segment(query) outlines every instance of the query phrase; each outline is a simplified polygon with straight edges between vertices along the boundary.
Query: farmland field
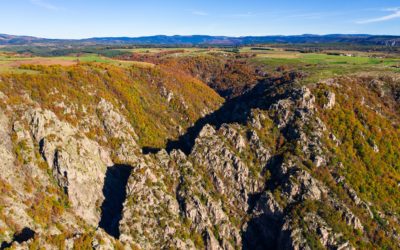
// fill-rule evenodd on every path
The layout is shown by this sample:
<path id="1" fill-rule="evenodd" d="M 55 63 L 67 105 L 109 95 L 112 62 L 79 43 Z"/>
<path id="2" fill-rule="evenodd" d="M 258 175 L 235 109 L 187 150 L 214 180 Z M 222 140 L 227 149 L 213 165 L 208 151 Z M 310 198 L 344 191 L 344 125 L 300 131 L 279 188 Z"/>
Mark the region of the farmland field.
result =
<path id="1" fill-rule="evenodd" d="M 77 64 L 78 62 L 87 63 L 103 63 L 121 66 L 137 65 L 142 66 L 150 66 L 152 65 L 144 62 L 132 62 L 122 61 L 115 59 L 109 58 L 94 54 L 89 54 L 77 56 L 68 56 L 50 57 L 28 56 L 20 55 L 18 54 L 0 53 L 0 73 L 8 72 L 11 73 L 34 73 L 34 71 L 22 69 L 21 66 L 26 65 L 54 65 L 69 66 Z"/>

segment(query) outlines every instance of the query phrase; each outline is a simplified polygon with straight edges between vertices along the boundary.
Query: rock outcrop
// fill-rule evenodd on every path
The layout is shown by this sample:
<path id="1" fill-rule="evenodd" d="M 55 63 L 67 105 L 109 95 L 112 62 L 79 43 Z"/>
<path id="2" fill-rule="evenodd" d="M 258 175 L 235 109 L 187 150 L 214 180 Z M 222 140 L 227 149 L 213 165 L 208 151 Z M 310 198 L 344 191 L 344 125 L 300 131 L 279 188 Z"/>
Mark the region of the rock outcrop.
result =
<path id="1" fill-rule="evenodd" d="M 53 176 L 68 197 L 77 214 L 90 224 L 97 225 L 99 221 L 100 215 L 96 206 L 103 201 L 102 188 L 104 184 L 105 174 L 107 167 L 113 165 L 110 157 L 108 151 L 100 146 L 95 142 L 83 137 L 79 138 L 79 133 L 75 128 L 64 122 L 62 122 L 51 112 L 38 109 L 32 109 L 25 114 L 33 137 L 40 146 L 40 152 L 51 170 Z"/>

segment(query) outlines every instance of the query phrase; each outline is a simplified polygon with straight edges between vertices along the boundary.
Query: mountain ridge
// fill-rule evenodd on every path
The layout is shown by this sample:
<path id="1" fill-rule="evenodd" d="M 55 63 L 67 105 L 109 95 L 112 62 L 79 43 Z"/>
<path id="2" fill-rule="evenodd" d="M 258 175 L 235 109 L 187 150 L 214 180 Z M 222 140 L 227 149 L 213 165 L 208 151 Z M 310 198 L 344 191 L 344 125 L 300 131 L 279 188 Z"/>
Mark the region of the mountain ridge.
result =
<path id="1" fill-rule="evenodd" d="M 173 36 L 161 35 L 130 37 L 126 36 L 116 37 L 96 37 L 80 39 L 57 39 L 43 38 L 31 36 L 20 36 L 5 34 L 0 34 L 0 45 L 15 45 L 60 44 L 127 44 L 150 45 L 238 45 L 245 45 L 271 43 L 323 43 L 353 43 L 361 45 L 372 45 L 399 46 L 400 42 L 400 36 L 390 35 L 349 34 L 337 34 L 317 35 L 313 34 L 293 35 L 247 36 L 241 36 L 237 37 L 229 36 L 191 35 L 171 35 Z"/>

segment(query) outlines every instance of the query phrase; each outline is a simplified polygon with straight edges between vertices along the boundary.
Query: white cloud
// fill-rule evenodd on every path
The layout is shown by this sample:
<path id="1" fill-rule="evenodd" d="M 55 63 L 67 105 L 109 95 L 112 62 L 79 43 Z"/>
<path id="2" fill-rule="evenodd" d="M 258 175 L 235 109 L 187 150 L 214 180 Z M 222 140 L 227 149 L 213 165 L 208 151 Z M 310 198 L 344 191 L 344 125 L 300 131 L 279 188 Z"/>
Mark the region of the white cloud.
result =
<path id="1" fill-rule="evenodd" d="M 383 11 L 391 12 L 395 12 L 400 10 L 400 7 L 393 7 L 391 8 L 384 8 Z"/>
<path id="2" fill-rule="evenodd" d="M 194 15 L 201 16 L 208 16 L 208 13 L 201 11 L 194 10 L 196 11 L 192 11 L 193 16 Z"/>
<path id="3" fill-rule="evenodd" d="M 49 10 L 58 10 L 60 9 L 56 6 L 48 3 L 43 0 L 30 0 L 31 3 L 38 6 L 42 7 Z"/>
<path id="4" fill-rule="evenodd" d="M 357 21 L 358 24 L 366 24 L 380 22 L 388 21 L 394 19 L 400 18 L 400 8 L 386 8 L 388 9 L 384 9 L 384 11 L 391 12 L 392 12 L 391 14 L 376 18 L 369 19 L 365 20 Z"/>

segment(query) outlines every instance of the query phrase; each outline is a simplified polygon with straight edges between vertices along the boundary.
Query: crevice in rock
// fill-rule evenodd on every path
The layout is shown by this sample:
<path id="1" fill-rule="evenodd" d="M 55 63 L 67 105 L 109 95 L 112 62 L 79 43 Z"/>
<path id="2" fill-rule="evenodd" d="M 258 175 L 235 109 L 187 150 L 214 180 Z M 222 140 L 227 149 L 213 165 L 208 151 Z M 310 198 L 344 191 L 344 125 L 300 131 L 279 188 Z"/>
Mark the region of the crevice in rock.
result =
<path id="1" fill-rule="evenodd" d="M 69 184 L 68 179 L 68 175 L 67 171 L 62 171 L 60 167 L 59 160 L 60 155 L 60 151 L 57 149 L 54 154 L 53 165 L 54 167 L 53 172 L 53 176 L 55 176 L 58 182 L 58 184 L 63 190 L 64 194 L 68 196 L 68 186 Z"/>
<path id="2" fill-rule="evenodd" d="M 103 194 L 105 198 L 101 206 L 101 218 L 99 223 L 99 227 L 105 230 L 107 233 L 115 238 L 119 238 L 120 234 L 119 227 L 119 223 L 122 218 L 123 204 L 125 202 L 127 194 L 126 191 L 126 186 L 128 182 L 128 179 L 132 170 L 132 167 L 128 165 L 121 165 L 117 164 L 107 168 L 107 171 L 105 177 L 103 189 Z"/>
<path id="3" fill-rule="evenodd" d="M 45 142 L 43 137 L 41 140 L 40 138 L 39 145 L 39 152 L 44 160 L 45 161 L 47 161 L 44 151 L 44 146 Z"/>
<path id="4" fill-rule="evenodd" d="M 25 227 L 19 232 L 14 234 L 13 239 L 11 242 L 3 242 L 0 247 L 0 250 L 2 250 L 11 247 L 14 242 L 16 242 L 20 244 L 34 238 L 36 233 L 31 228 L 27 227 Z"/>
<path id="5" fill-rule="evenodd" d="M 186 209 L 185 199 L 181 196 L 180 191 L 181 191 L 184 180 L 183 181 L 183 176 L 180 176 L 179 179 L 179 183 L 176 188 L 175 193 L 175 197 L 178 203 L 179 207 L 179 212 L 183 214 Z"/>
<path id="6" fill-rule="evenodd" d="M 242 249 L 246 250 L 251 249 L 278 249 L 278 240 L 283 222 L 282 216 L 278 214 L 271 215 L 267 214 L 260 214 L 251 218 L 247 223 L 247 225 L 242 232 Z M 266 183 L 263 191 L 249 195 L 248 203 L 249 207 L 247 213 L 252 214 L 255 207 L 265 190 L 273 191 L 281 184 L 283 176 L 281 174 L 278 170 L 278 166 L 283 163 L 283 156 L 279 154 L 270 158 L 262 172 L 269 170 L 272 175 Z"/>

